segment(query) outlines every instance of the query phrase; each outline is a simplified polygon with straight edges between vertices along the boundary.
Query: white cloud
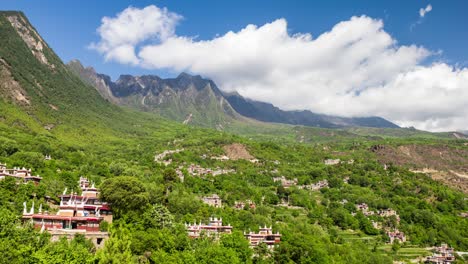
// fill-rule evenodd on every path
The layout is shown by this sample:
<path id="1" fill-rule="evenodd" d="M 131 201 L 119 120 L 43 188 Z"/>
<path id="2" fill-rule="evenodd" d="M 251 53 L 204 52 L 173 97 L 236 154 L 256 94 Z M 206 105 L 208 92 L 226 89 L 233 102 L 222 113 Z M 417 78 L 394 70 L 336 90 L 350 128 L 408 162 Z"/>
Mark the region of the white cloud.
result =
<path id="1" fill-rule="evenodd" d="M 161 9 L 153 5 L 141 9 L 129 7 L 120 13 L 114 18 L 106 17 L 102 18 L 102 24 L 97 30 L 101 40 L 97 43 L 92 43 L 90 47 L 105 55 L 105 60 L 114 60 L 120 63 L 137 65 L 139 62 L 134 50 L 135 45 L 150 39 L 163 41 L 174 34 L 176 24 L 183 18 L 180 15 L 170 12 L 165 8 Z"/>
<path id="2" fill-rule="evenodd" d="M 433 5 L 429 4 L 424 8 L 420 8 L 419 13 L 419 14 L 421 18 L 425 16 L 425 15 L 431 11 L 432 11 L 432 6 Z"/>
<path id="3" fill-rule="evenodd" d="M 361 116 L 378 115 L 405 126 L 412 126 L 433 131 L 463 129 L 468 129 L 468 69 L 455 67 L 442 63 L 424 65 L 424 60 L 434 54 L 423 47 L 412 45 L 398 45 L 397 41 L 383 29 L 383 21 L 361 16 L 337 24 L 331 30 L 320 35 L 315 39 L 309 34 L 289 34 L 286 19 L 279 19 L 262 26 L 249 25 L 237 32 L 231 31 L 208 40 L 199 40 L 185 36 L 177 36 L 172 26 L 169 34 L 153 43 L 142 43 L 141 37 L 124 42 L 131 47 L 127 50 L 121 49 L 122 54 L 114 55 L 108 52 L 103 52 L 107 59 L 119 58 L 123 61 L 133 61 L 141 67 L 152 69 L 166 69 L 196 73 L 213 79 L 223 91 L 236 91 L 249 98 L 270 102 L 284 109 L 306 109 L 320 113 L 347 116 Z M 104 22 L 114 20 L 107 18 Z"/>

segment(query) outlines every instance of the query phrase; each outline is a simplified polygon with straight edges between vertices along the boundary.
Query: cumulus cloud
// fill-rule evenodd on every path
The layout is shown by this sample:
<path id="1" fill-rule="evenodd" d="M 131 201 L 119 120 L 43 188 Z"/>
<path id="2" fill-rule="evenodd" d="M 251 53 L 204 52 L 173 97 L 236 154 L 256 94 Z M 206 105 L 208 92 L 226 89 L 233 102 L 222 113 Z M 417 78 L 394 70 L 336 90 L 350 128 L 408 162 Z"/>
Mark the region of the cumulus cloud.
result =
<path id="1" fill-rule="evenodd" d="M 150 39 L 158 41 L 163 41 L 170 37 L 174 34 L 175 28 L 177 24 L 182 18 L 180 15 L 170 12 L 165 8 L 159 8 L 153 5 L 141 9 L 130 7 L 124 10 L 114 18 L 106 17 L 102 18 L 102 24 L 97 30 L 101 40 L 97 43 L 92 43 L 89 47 L 96 50 L 104 55 L 106 60 L 114 60 L 120 63 L 137 65 L 140 61 L 135 54 L 135 45 Z"/>
<path id="2" fill-rule="evenodd" d="M 421 18 L 425 16 L 425 15 L 431 11 L 432 11 L 432 6 L 433 5 L 429 4 L 424 8 L 420 8 L 419 13 L 419 14 Z"/>
<path id="3" fill-rule="evenodd" d="M 411 45 L 398 45 L 397 41 L 385 31 L 383 21 L 360 15 L 338 23 L 330 30 L 314 38 L 309 33 L 289 34 L 286 19 L 279 19 L 261 26 L 249 25 L 237 32 L 231 31 L 208 40 L 200 40 L 187 36 L 174 35 L 174 25 L 164 39 L 160 36 L 156 42 L 146 43 L 147 38 L 141 37 L 133 41 L 124 41 L 129 46 L 115 51 L 118 55 L 103 51 L 104 56 L 108 59 L 118 58 L 148 69 L 166 69 L 196 73 L 213 79 L 223 91 L 236 91 L 248 98 L 272 103 L 285 110 L 297 110 L 306 109 L 319 113 L 347 116 L 363 116 L 378 115 L 405 126 L 414 126 L 421 129 L 436 131 L 468 129 L 468 69 L 455 67 L 444 63 L 435 63 L 425 66 L 425 59 L 435 54 L 421 46 Z M 175 25 L 181 17 L 173 13 L 175 22 L 168 24 Z M 116 20 L 121 20 L 108 18 L 103 23 Z"/>

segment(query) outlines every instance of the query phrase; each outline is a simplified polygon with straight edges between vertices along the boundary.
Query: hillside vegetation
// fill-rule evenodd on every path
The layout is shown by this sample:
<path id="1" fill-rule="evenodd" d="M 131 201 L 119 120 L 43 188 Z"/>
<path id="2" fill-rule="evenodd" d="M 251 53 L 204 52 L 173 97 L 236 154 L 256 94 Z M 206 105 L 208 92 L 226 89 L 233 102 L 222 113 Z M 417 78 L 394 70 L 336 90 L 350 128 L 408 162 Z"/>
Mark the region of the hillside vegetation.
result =
<path id="1" fill-rule="evenodd" d="M 392 263 L 397 260 L 409 261 L 419 256 L 431 254 L 425 249 L 446 242 L 459 251 L 468 251 L 468 219 L 459 215 L 468 211 L 467 195 L 432 179 L 424 174 L 412 172 L 397 162 L 382 164 L 381 155 L 370 150 L 376 145 L 396 147 L 402 144 L 443 144 L 458 151 L 451 154 L 466 153 L 468 147 L 465 141 L 448 137 L 388 137 L 378 134 L 355 133 L 348 131 L 260 123 L 253 120 L 226 125 L 224 131 L 195 127 L 164 119 L 156 115 L 115 106 L 103 99 L 93 87 L 84 83 L 66 68 L 44 41 L 42 51 L 47 63 L 28 46 L 7 17 L 14 16 L 36 42 L 42 41 L 22 13 L 2 12 L 0 16 L 0 63 L 2 71 L 0 86 L 0 163 L 7 163 L 9 167 L 27 167 L 44 178 L 39 185 L 17 183 L 12 179 L 0 180 L 0 250 L 2 263 Z M 47 232 L 43 233 L 20 221 L 24 203 L 52 212 L 64 188 L 77 190 L 79 176 L 86 176 L 102 189 L 102 197 L 113 204 L 114 222 L 110 225 L 102 224 L 101 229 L 110 231 L 110 237 L 101 250 L 81 236 L 52 243 Z M 207 222 L 210 217 L 221 217 L 224 223 L 233 225 L 233 234 L 223 235 L 218 239 L 208 236 L 193 240 L 188 237 L 184 223 Z M 242 232 L 255 231 L 265 225 L 282 234 L 280 243 L 271 252 L 264 246 L 250 248 Z M 370 210 L 394 209 L 399 217 L 366 216 L 355 205 L 366 203 Z M 397 228 L 406 234 L 408 242 L 390 245 L 384 228 Z M 192 163 L 206 169 L 224 169 L 230 172 L 218 176 L 189 174 L 188 169 Z M 201 201 L 202 196 L 218 194 L 224 203 L 220 208 L 211 207 Z M 290 180 L 298 179 L 296 185 L 286 188 L 273 178 L 281 176 Z M 257 207 L 233 209 L 235 201 L 253 201 Z M 155 161 L 155 156 L 168 150 L 179 150 L 163 158 L 166 163 Z M 309 189 L 300 186 L 312 186 L 326 180 L 328 187 Z M 324 160 L 340 159 L 336 165 L 325 165 Z M 232 157 L 226 160 L 214 159 L 224 155 Z M 184 176 L 183 182 L 177 175 L 178 169 Z M 379 223 L 380 228 L 374 228 L 372 221 Z M 45 155 L 50 155 L 52 160 L 44 160 Z M 459 256 L 458 264 L 465 261 Z"/>

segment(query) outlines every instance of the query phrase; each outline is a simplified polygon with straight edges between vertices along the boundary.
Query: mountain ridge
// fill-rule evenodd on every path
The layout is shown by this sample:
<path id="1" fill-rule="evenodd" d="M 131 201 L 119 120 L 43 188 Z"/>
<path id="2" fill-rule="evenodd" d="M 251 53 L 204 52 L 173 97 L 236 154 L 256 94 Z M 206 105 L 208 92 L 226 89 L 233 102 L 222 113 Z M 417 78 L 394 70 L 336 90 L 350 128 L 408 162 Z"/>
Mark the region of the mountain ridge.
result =
<path id="1" fill-rule="evenodd" d="M 269 103 L 257 101 L 245 98 L 237 93 L 223 93 L 212 80 L 203 78 L 199 75 L 191 75 L 182 71 L 176 78 L 161 78 L 155 75 L 134 76 L 126 74 L 121 75 L 114 83 L 109 76 L 97 73 L 90 67 L 85 68 L 77 59 L 68 63 L 69 67 L 88 83 L 93 85 L 103 97 L 116 104 L 128 106 L 147 111 L 155 111 L 166 117 L 180 121 L 192 113 L 197 123 L 202 125 L 217 126 L 230 121 L 230 119 L 242 119 L 241 116 L 264 122 L 327 128 L 339 128 L 355 126 L 398 128 L 396 124 L 379 117 L 366 117 L 350 118 L 317 114 L 307 110 L 285 111 Z M 180 106 L 173 100 L 165 100 L 166 95 L 173 98 L 177 97 L 183 101 L 187 99 L 183 96 L 194 96 L 204 89 L 211 90 L 212 99 L 199 100 L 209 105 L 216 104 L 220 106 L 203 109 L 202 105 L 191 103 L 183 104 L 187 109 Z M 217 111 L 217 117 L 211 118 L 219 123 L 204 120 Z M 183 93 L 193 86 L 195 91 Z M 172 106 L 169 102 L 165 104 L 165 110 L 162 101 L 172 101 Z M 210 109 L 211 113 L 203 112 Z M 173 112 L 174 106 L 178 111 Z M 162 93 L 166 88 L 166 94 Z M 94 75 L 89 73 L 94 71 Z"/>
<path id="2" fill-rule="evenodd" d="M 152 75 L 133 76 L 126 74 L 121 74 L 116 81 L 112 81 L 109 76 L 102 74 L 96 73 L 94 69 L 90 67 L 84 67 L 78 60 L 74 60 L 68 63 L 69 68 L 87 83 L 93 85 L 105 99 L 118 105 L 134 108 L 142 111 L 155 112 L 164 117 L 175 120 L 182 123 L 186 120 L 188 116 L 192 116 L 189 123 L 197 125 L 206 126 L 214 128 L 222 127 L 231 122 L 242 118 L 229 104 L 225 99 L 221 92 L 213 81 L 204 79 L 200 76 L 194 76 L 184 73 L 174 78 L 163 79 L 158 76 Z"/>

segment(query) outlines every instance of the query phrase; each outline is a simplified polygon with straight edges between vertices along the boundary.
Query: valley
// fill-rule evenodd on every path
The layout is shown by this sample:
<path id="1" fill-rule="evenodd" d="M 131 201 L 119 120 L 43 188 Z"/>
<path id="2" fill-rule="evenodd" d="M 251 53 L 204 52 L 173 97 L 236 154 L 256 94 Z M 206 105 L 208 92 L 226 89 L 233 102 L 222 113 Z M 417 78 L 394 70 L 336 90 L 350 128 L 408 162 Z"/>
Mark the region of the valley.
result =
<path id="1" fill-rule="evenodd" d="M 76 61 L 65 65 L 20 11 L 0 13 L 0 164 L 6 164 L 0 182 L 0 242 L 1 262 L 19 263 L 402 263 L 418 262 L 441 253 L 451 253 L 455 263 L 465 263 L 467 257 L 453 252 L 468 252 L 468 205 L 467 201 L 468 145 L 467 137 L 453 132 L 435 133 L 399 127 L 387 120 L 376 117 L 349 119 L 315 114 L 284 111 L 242 98 L 230 99 L 211 80 L 183 73 L 176 78 L 162 79 L 156 76 L 139 76 L 123 75 L 115 82 Z M 102 215 L 95 210 L 100 222 L 87 225 L 104 235 L 103 245 L 73 224 L 49 230 L 40 222 L 33 224 L 24 217 L 31 215 L 24 208 L 43 213 L 40 219 L 61 216 L 67 204 L 75 206 L 70 217 L 81 206 L 91 206 L 84 197 L 91 184 L 99 190 L 97 208 L 104 208 Z M 41 175 L 38 184 L 14 178 L 5 168 L 30 168 L 33 175 Z M 52 240 L 51 235 L 64 231 L 80 233 L 74 236 L 60 236 Z M 248 104 L 253 110 L 240 111 L 239 104 Z M 66 193 L 79 198 L 64 200 Z M 112 222 L 103 219 L 112 211 Z"/>

